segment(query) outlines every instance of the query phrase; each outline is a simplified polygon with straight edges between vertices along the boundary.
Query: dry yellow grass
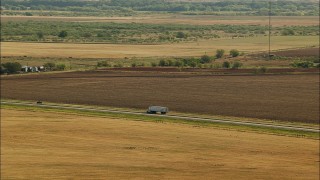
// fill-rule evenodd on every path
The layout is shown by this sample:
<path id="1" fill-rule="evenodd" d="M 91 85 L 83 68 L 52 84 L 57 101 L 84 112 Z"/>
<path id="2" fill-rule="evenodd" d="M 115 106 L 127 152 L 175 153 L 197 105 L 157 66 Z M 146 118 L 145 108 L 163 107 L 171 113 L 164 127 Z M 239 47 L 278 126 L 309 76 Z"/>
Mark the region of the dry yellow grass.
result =
<path id="1" fill-rule="evenodd" d="M 319 179 L 319 141 L 316 140 L 272 135 L 222 130 L 213 128 L 195 127 L 189 125 L 166 123 L 145 122 L 95 117 L 86 117 L 68 114 L 43 112 L 32 112 L 1 109 L 1 157 L 1 179 L 169 179 L 300 179 Z"/>
<path id="2" fill-rule="evenodd" d="M 204 25 L 224 24 L 241 25 L 268 25 L 269 21 L 269 17 L 259 16 L 225 16 L 203 15 L 194 16 L 174 15 L 147 15 L 145 16 L 123 17 L 64 17 L 52 16 L 48 17 L 40 16 L 2 16 L 1 18 L 2 22 L 13 21 L 26 21 L 30 20 L 41 21 L 60 21 L 83 22 L 109 22 L 126 23 L 130 23 L 134 22 L 136 23 L 159 24 L 181 24 Z M 319 25 L 319 20 L 317 16 L 297 16 L 287 17 L 277 16 L 272 18 L 272 22 L 271 20 L 273 26 L 282 26 L 299 25 L 306 26 L 315 25 Z"/>
<path id="3" fill-rule="evenodd" d="M 262 37 L 241 38 L 231 39 L 222 39 L 208 40 L 196 42 L 153 45 L 140 45 L 118 44 L 81 44 L 59 43 L 34 43 L 12 42 L 1 42 L 1 56 L 20 56 L 43 57 L 65 57 L 88 58 L 112 58 L 135 57 L 146 57 L 195 56 L 200 56 L 206 53 L 214 56 L 216 49 L 225 49 L 227 53 L 231 49 L 237 49 L 241 51 L 247 52 L 268 51 L 268 37 L 264 36 Z M 319 44 L 317 36 L 299 36 L 289 37 L 277 36 L 272 38 L 272 42 L 271 46 L 272 50 L 302 47 L 314 45 L 318 45 Z"/>

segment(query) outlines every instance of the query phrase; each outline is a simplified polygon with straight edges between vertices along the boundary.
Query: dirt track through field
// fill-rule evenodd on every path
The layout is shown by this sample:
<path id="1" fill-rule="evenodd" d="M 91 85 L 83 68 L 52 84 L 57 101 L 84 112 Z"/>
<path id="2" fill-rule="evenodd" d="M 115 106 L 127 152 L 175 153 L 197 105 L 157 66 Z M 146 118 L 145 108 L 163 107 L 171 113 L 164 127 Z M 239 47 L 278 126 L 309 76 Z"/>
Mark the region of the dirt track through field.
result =
<path id="1" fill-rule="evenodd" d="M 134 178 L 143 179 L 268 179 L 319 179 L 319 144 L 317 140 L 233 131 L 179 124 L 146 122 L 94 117 L 89 117 L 60 113 L 22 111 L 1 109 L 1 179 L 130 179 Z"/>
<path id="2" fill-rule="evenodd" d="M 151 105 L 160 105 L 165 106 L 174 111 L 233 116 L 261 118 L 290 121 L 314 123 L 319 123 L 319 74 L 299 75 L 239 75 L 235 76 L 215 75 L 205 75 L 190 73 L 134 72 L 124 72 L 102 71 L 100 72 L 82 72 L 55 74 L 49 75 L 18 76 L 6 77 L 2 78 L 2 98 L 8 98 L 13 99 L 56 102 L 82 104 L 101 105 L 119 107 L 124 107 L 145 109 Z"/>

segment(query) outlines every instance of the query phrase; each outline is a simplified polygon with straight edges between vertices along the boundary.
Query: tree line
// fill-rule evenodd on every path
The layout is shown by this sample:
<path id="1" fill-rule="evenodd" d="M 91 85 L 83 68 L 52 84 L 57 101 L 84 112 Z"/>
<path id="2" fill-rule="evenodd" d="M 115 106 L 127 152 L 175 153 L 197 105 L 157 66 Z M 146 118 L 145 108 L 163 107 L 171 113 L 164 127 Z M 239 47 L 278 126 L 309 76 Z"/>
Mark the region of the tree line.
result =
<path id="1" fill-rule="evenodd" d="M 250 25 L 225 25 L 221 24 L 211 25 L 199 25 L 195 26 L 191 25 L 173 24 L 151 24 L 129 23 L 120 23 L 78 22 L 63 22 L 21 21 L 10 21 L 1 23 L 1 41 L 29 41 L 52 42 L 59 42 L 63 41 L 74 42 L 102 42 L 115 43 L 138 44 L 145 44 L 166 43 L 186 41 L 196 41 L 202 39 L 215 39 L 223 37 L 248 37 L 260 35 L 265 35 L 268 30 L 268 26 Z M 285 36 L 304 35 L 319 35 L 318 26 L 287 26 L 285 27 L 273 27 L 272 32 L 272 36 L 281 35 Z"/>
<path id="2" fill-rule="evenodd" d="M 8 0 L 2 0 L 2 5 L 5 9 L 12 10 L 48 10 L 71 11 L 102 11 L 115 9 L 120 10 L 145 11 L 168 12 L 245 12 L 244 15 L 260 15 L 264 16 L 269 14 L 269 1 L 265 0 L 231 0 L 207 2 L 185 2 L 162 0 L 102 0 L 92 1 L 86 0 L 82 1 L 78 0 Z M 299 1 L 293 0 L 291 1 L 272 1 L 272 10 L 271 15 L 297 16 L 301 16 L 305 15 L 310 16 L 314 16 L 319 15 L 319 5 L 317 1 Z"/>
<path id="3" fill-rule="evenodd" d="M 0 68 L 0 73 L 3 74 L 15 74 L 19 73 L 26 72 L 23 68 L 23 67 L 20 63 L 16 62 L 8 62 L 4 63 L 1 63 Z M 41 66 L 43 69 L 43 71 L 62 71 L 66 69 L 66 65 L 64 64 L 57 64 L 50 62 L 48 63 L 46 63 Z M 40 69 L 40 65 L 38 68 L 37 66 L 37 71 L 39 72 L 41 68 Z M 29 72 L 32 72 L 28 70 L 26 70 Z M 32 68 L 31 66 L 28 68 Z"/>

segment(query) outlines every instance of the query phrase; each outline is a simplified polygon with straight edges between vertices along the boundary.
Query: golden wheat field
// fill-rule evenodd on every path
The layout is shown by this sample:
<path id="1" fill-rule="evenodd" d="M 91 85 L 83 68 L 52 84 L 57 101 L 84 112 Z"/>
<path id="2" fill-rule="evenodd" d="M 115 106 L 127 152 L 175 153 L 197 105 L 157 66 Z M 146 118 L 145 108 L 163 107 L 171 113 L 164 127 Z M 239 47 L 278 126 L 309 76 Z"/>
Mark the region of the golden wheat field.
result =
<path id="1" fill-rule="evenodd" d="M 119 119 L 115 119 L 98 117 L 80 116 L 73 114 L 1 109 L 1 124 L 2 128 L 1 137 L 1 179 L 319 179 L 319 140 L 243 132 L 182 124 L 147 122 Z"/>
<path id="2" fill-rule="evenodd" d="M 227 52 L 232 49 L 237 49 L 240 51 L 249 53 L 254 52 L 267 51 L 269 47 L 268 44 L 268 37 L 266 36 L 243 38 L 227 39 L 223 39 L 205 40 L 196 42 L 150 45 L 115 44 L 82 44 L 60 43 L 35 43 L 13 42 L 2 42 L 1 45 L 2 56 L 20 56 L 43 57 L 64 57 L 87 58 L 113 58 L 136 57 L 160 57 L 183 56 L 200 56 L 205 54 L 214 55 L 217 49 L 225 49 Z M 317 36 L 276 36 L 271 38 L 271 50 L 275 50 L 311 46 L 317 46 L 319 42 Z"/>

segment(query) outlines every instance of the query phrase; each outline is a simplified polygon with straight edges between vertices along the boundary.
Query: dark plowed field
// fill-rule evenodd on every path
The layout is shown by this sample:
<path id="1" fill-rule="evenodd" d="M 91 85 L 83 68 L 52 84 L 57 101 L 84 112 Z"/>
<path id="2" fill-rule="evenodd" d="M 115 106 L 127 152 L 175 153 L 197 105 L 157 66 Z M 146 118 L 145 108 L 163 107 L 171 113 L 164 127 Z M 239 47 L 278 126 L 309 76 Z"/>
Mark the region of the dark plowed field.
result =
<path id="1" fill-rule="evenodd" d="M 58 74 L 54 74 L 2 77 L 1 88 L 2 98 L 7 98 L 25 100 L 38 100 L 54 102 L 100 105 L 123 107 L 140 108 L 145 109 L 150 105 L 157 105 L 168 106 L 171 110 L 185 112 L 246 117 L 252 117 L 313 123 L 319 123 L 319 74 L 289 75 L 220 75 L 185 73 L 140 72 L 100 71 L 98 72 L 77 72 Z"/>
<path id="2" fill-rule="evenodd" d="M 291 57 L 319 57 L 319 47 L 315 48 L 313 48 L 299 49 L 283 51 L 281 51 L 273 53 L 274 54 L 278 56 Z"/>

